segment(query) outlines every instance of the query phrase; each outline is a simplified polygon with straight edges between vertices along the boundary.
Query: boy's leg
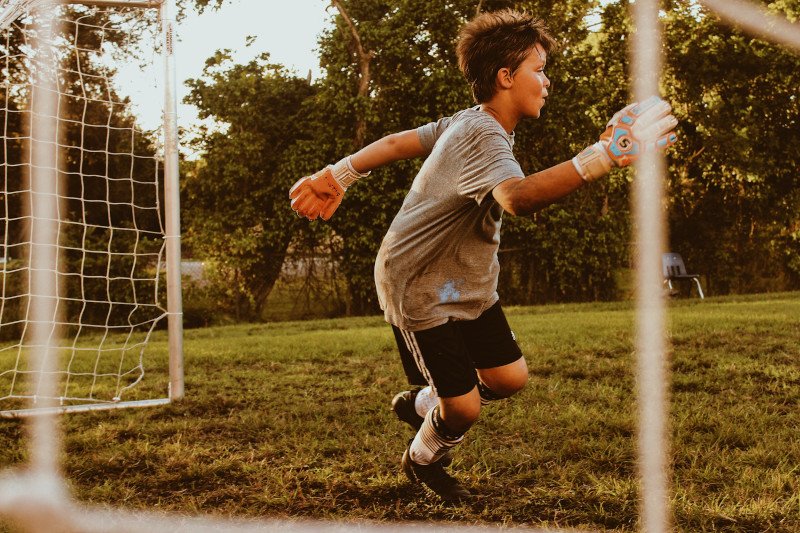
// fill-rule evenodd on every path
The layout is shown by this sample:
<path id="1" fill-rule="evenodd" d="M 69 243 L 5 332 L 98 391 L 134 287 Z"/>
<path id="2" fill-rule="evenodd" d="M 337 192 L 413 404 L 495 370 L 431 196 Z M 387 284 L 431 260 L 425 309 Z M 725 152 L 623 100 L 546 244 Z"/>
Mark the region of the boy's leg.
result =
<path id="1" fill-rule="evenodd" d="M 524 387 L 528 378 L 528 368 L 502 309 L 498 301 L 477 319 L 470 321 L 454 322 L 464 339 L 470 358 L 475 364 L 479 378 L 478 389 L 481 399 L 481 404 L 485 405 L 492 401 L 509 397 Z M 411 425 L 415 430 L 419 430 L 426 413 L 439 402 L 436 393 L 430 386 L 397 393 L 392 402 L 392 407 L 399 419 Z M 400 329 L 393 327 L 404 369 L 410 384 L 421 385 L 427 383 Z"/>
<path id="2" fill-rule="evenodd" d="M 409 390 L 401 391 L 393 398 L 391 406 L 393 411 L 400 420 L 410 425 L 415 431 L 419 430 L 428 411 L 438 403 L 438 398 L 433 391 L 410 350 L 401 330 L 392 325 L 393 333 L 397 344 L 403 368 L 409 384 L 415 386 Z"/>
<path id="3" fill-rule="evenodd" d="M 409 444 L 403 456 L 402 465 L 405 472 L 412 481 L 421 482 L 445 500 L 461 500 L 469 497 L 469 492 L 444 471 L 444 463 L 449 451 L 463 440 L 464 433 L 477 418 L 480 411 L 480 399 L 477 389 L 477 376 L 475 368 L 469 357 L 458 327 L 451 322 L 431 329 L 417 332 L 399 331 L 420 372 L 427 380 L 433 393 L 438 396 L 438 405 L 427 412 L 416 436 Z"/>
<path id="4" fill-rule="evenodd" d="M 486 405 L 490 401 L 507 398 L 519 391 L 526 385 L 528 378 L 528 369 L 524 357 L 521 357 L 514 362 L 499 366 L 490 368 L 478 368 L 478 373 L 480 382 L 478 386 L 480 391 L 482 405 Z"/>
<path id="5" fill-rule="evenodd" d="M 431 393 L 439 396 L 438 407 L 427 412 L 416 436 L 407 448 L 402 461 L 404 470 L 410 479 L 421 482 L 445 499 L 458 500 L 468 498 L 470 494 L 443 470 L 444 459 L 449 459 L 448 451 L 462 441 L 465 432 L 478 417 L 482 403 L 512 395 L 525 385 L 528 375 L 527 366 L 498 302 L 475 320 L 454 322 L 422 332 L 408 332 L 394 328 L 402 356 L 405 351 L 408 360 L 413 360 L 419 372 L 429 382 Z M 422 418 L 423 411 L 414 415 Z"/>
<path id="6" fill-rule="evenodd" d="M 443 469 L 451 463 L 450 451 L 462 441 L 465 433 L 476 419 L 480 410 L 480 398 L 475 386 L 470 393 L 454 398 L 440 398 L 440 403 L 428 412 L 420 429 L 403 454 L 401 464 L 405 474 L 412 481 L 423 484 L 445 501 L 463 501 L 471 498 L 471 493 Z M 442 414 L 448 407 L 451 421 L 446 422 Z M 463 425 L 458 429 L 453 426 L 454 422 Z"/>
<path id="7" fill-rule="evenodd" d="M 458 322 L 470 354 L 470 358 L 474 361 L 479 378 L 478 387 L 482 405 L 511 396 L 523 388 L 527 382 L 528 376 L 527 365 L 513 333 L 502 310 L 501 304 L 497 302 L 474 321 Z"/>

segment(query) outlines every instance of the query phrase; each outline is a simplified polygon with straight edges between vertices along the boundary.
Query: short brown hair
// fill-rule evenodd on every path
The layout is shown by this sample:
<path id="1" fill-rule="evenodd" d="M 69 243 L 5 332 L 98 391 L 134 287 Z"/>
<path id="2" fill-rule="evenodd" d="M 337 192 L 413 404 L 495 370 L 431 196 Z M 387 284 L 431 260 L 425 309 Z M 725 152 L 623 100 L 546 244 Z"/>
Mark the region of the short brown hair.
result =
<path id="1" fill-rule="evenodd" d="M 490 100 L 496 91 L 496 74 L 502 67 L 515 71 L 538 42 L 547 53 L 556 46 L 556 42 L 542 20 L 538 19 L 527 13 L 508 9 L 498 11 L 482 13 L 466 24 L 460 31 L 456 50 L 459 66 L 470 85 L 476 102 L 480 103 Z"/>

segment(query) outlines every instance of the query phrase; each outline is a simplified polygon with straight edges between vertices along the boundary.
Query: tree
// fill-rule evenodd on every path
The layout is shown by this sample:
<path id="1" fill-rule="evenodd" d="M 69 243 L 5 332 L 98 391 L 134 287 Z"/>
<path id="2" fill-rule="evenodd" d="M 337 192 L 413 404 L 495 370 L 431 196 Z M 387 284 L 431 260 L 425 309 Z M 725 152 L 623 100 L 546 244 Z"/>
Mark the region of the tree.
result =
<path id="1" fill-rule="evenodd" d="M 318 158 L 308 155 L 313 148 L 314 124 L 307 102 L 316 91 L 306 80 L 292 76 L 282 66 L 269 63 L 269 55 L 264 53 L 245 65 L 233 64 L 229 51 L 219 51 L 208 59 L 201 78 L 186 81 L 192 89 L 186 101 L 198 106 L 200 118 L 214 118 L 217 126 L 204 128 L 196 143 L 203 157 L 186 176 L 183 184 L 184 206 L 187 244 L 204 258 L 212 259 L 217 268 L 236 318 L 246 320 L 258 320 L 267 297 L 278 276 L 298 219 L 289 208 L 287 192 L 290 185 Z"/>
<path id="2" fill-rule="evenodd" d="M 800 56 L 781 47 L 752 38 L 719 23 L 718 19 L 695 2 L 674 0 L 666 17 L 667 65 L 665 84 L 680 121 L 678 152 L 684 157 L 672 159 L 669 189 L 669 217 L 672 247 L 690 258 L 692 268 L 705 274 L 714 293 L 751 292 L 800 287 L 800 174 L 800 156 L 796 148 L 800 142 L 800 103 L 796 94 L 800 79 Z M 773 2 L 773 10 L 795 18 L 800 14 L 798 2 Z"/>
<path id="3" fill-rule="evenodd" d="M 230 182 L 232 176 L 269 170 L 271 179 L 253 184 L 253 192 L 270 190 L 258 199 L 275 220 L 260 219 L 258 210 L 214 224 L 210 204 L 190 214 L 192 242 L 198 245 L 211 233 L 236 237 L 208 241 L 209 251 L 229 242 L 250 242 L 241 258 L 250 257 L 251 275 L 241 278 L 241 289 L 254 306 L 268 288 L 277 264 L 257 266 L 253 253 L 281 255 L 288 234 L 294 235 L 293 246 L 312 248 L 324 239 L 333 246 L 349 292 L 348 314 L 376 312 L 373 267 L 378 248 L 422 161 L 403 161 L 384 167 L 350 189 L 337 215 L 327 224 L 290 220 L 280 189 L 386 134 L 415 127 L 472 105 L 470 92 L 457 67 L 455 45 L 459 27 L 478 12 L 513 7 L 541 14 L 563 46 L 549 55 L 548 74 L 554 85 L 541 119 L 521 122 L 516 131 L 515 155 L 528 174 L 568 159 L 598 136 L 610 116 L 629 102 L 629 1 L 481 0 L 330 0 L 335 22 L 320 40 L 320 62 L 326 76 L 302 94 L 264 101 L 261 114 L 280 125 L 285 137 L 276 140 L 251 115 L 237 116 L 234 104 L 223 101 L 207 114 L 243 127 L 253 135 L 233 143 L 240 130 L 231 127 L 206 146 L 205 158 L 187 182 L 188 209 L 195 210 L 188 184 L 194 179 L 209 181 L 203 194 L 215 199 L 234 190 L 215 182 L 211 175 Z M 664 13 L 666 66 L 662 78 L 662 92 L 675 106 L 680 144 L 667 155 L 670 172 L 667 206 L 673 246 L 711 280 L 714 292 L 800 287 L 800 233 L 797 147 L 798 141 L 797 56 L 720 25 L 693 0 L 669 1 Z M 632 170 L 614 170 L 608 177 L 529 218 L 505 217 L 501 253 L 501 292 L 507 302 L 520 304 L 622 297 L 615 278 L 629 265 L 631 231 L 629 197 Z M 235 67 L 228 62 L 208 83 L 205 106 L 229 83 L 246 85 L 243 72 L 260 72 L 276 95 L 299 81 L 266 67 Z M 795 0 L 770 2 L 771 9 L 796 17 L 799 9 Z M 240 143 L 263 144 L 266 137 L 269 151 L 242 152 Z M 224 0 L 194 0 L 197 6 L 219 8 Z M 258 231 L 259 238 L 244 239 L 273 222 L 284 231 Z"/>

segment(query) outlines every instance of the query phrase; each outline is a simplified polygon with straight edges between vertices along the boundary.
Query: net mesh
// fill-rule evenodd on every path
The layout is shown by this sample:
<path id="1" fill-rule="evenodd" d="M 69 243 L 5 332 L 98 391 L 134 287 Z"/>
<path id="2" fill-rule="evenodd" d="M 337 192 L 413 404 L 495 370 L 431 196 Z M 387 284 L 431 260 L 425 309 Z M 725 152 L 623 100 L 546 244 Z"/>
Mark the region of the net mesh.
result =
<path id="1" fill-rule="evenodd" d="M 152 333 L 165 315 L 158 264 L 163 260 L 165 239 L 159 199 L 162 151 L 157 133 L 139 128 L 132 112 L 130 98 L 120 94 L 112 81 L 122 60 L 142 66 L 153 59 L 155 43 L 140 48 L 141 39 L 156 38 L 154 17 L 140 11 L 65 6 L 59 8 L 59 33 L 38 45 L 50 47 L 51 55 L 38 54 L 31 44 L 36 32 L 33 16 L 22 16 L 3 30 L 0 53 L 2 92 L 0 96 L 3 183 L 0 224 L 3 240 L 0 256 L 2 267 L 0 315 L 0 409 L 21 409 L 23 401 L 40 399 L 41 370 L 29 367 L 27 353 L 35 346 L 30 342 L 31 253 L 32 221 L 30 177 L 32 170 L 30 130 L 36 113 L 35 100 L 51 96 L 57 100 L 57 112 L 51 118 L 57 124 L 56 162 L 58 215 L 52 220 L 58 225 L 56 275 L 58 288 L 51 336 L 59 339 L 59 360 L 53 372 L 57 385 L 57 401 L 64 405 L 148 398 L 152 390 L 133 391 L 145 374 L 144 353 Z M 47 67 L 56 74 L 57 95 L 50 95 L 48 87 L 34 85 L 34 73 Z M 53 65 L 41 65 L 42 57 L 50 57 Z M 152 85 L 156 80 L 141 80 Z"/>

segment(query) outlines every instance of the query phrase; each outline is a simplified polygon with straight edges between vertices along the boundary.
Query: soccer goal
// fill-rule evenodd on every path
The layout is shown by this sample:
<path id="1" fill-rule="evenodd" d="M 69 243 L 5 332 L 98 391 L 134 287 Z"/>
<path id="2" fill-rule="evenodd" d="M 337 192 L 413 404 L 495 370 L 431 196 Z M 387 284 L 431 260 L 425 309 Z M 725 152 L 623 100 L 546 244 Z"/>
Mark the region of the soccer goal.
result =
<path id="1" fill-rule="evenodd" d="M 16 417 L 35 414 L 164 404 L 183 396 L 179 205 L 175 78 L 171 19 L 162 15 L 163 1 L 30 1 L 0 0 L 1 61 L 0 124 L 2 176 L 0 231 L 0 417 Z M 136 85 L 153 87 L 162 103 L 162 125 L 149 130 L 138 123 L 129 94 L 117 87 L 118 73 L 125 68 L 137 74 Z M 47 29 L 37 22 L 45 8 L 52 23 Z M 47 357 L 31 356 L 45 349 Z"/>

